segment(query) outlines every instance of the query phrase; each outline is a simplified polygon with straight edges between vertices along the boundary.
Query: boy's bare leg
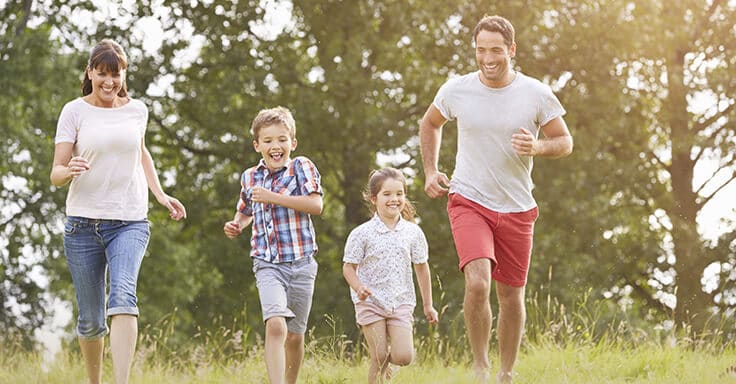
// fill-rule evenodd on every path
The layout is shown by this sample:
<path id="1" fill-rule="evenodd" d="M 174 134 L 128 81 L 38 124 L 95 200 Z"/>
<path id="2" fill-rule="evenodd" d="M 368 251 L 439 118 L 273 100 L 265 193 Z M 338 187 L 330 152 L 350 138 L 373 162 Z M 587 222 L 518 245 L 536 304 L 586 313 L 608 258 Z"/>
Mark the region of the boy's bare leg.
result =
<path id="1" fill-rule="evenodd" d="M 128 383 L 130 372 L 135 350 L 138 332 L 137 323 L 137 317 L 133 315 L 121 315 L 112 316 L 111 324 L 110 339 L 114 378 L 116 384 L 124 384 Z"/>
<path id="2" fill-rule="evenodd" d="M 102 375 L 102 367 L 104 344 L 104 336 L 97 339 L 85 339 L 79 338 L 78 340 L 85 364 L 89 384 L 97 384 L 101 383 Z"/>
<path id="3" fill-rule="evenodd" d="M 368 376 L 368 384 L 382 383 L 384 378 L 385 371 L 388 364 L 389 358 L 387 335 L 387 328 L 385 319 L 370 324 L 362 326 L 363 333 L 370 352 L 371 360 Z"/>
<path id="4" fill-rule="evenodd" d="M 487 383 L 490 378 L 490 363 L 488 355 L 489 342 L 492 325 L 492 314 L 489 299 L 491 288 L 491 260 L 482 258 L 474 260 L 465 265 L 463 269 L 465 278 L 464 317 L 469 340 L 474 359 L 473 364 L 473 369 L 478 382 Z"/>
<path id="5" fill-rule="evenodd" d="M 526 315 L 524 301 L 525 291 L 525 287 L 514 287 L 498 282 L 496 282 L 497 294 L 500 307 L 498 317 L 498 331 L 500 359 L 500 371 L 497 377 L 499 383 L 511 383 L 513 367 L 517 357 L 523 332 Z"/>
<path id="6" fill-rule="evenodd" d="M 287 333 L 286 323 L 284 317 L 271 317 L 266 322 L 265 355 L 266 366 L 270 384 L 283 384 L 285 376 L 285 345 Z"/>
<path id="7" fill-rule="evenodd" d="M 304 335 L 302 334 L 287 332 L 285 348 L 285 358 L 286 364 L 285 375 L 287 384 L 295 384 L 297 381 L 298 375 L 304 354 Z"/>

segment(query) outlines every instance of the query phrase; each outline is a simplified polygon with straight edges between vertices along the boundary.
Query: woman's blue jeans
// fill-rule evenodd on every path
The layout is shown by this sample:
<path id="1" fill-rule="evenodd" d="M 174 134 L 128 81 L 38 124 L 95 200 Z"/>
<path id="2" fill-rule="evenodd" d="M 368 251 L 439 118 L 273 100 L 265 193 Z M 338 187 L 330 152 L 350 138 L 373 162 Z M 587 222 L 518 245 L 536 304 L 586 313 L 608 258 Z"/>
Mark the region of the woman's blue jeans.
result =
<path id="1" fill-rule="evenodd" d="M 69 216 L 66 220 L 64 234 L 64 248 L 74 287 L 79 310 L 77 328 L 78 337 L 85 339 L 93 339 L 104 337 L 108 332 L 106 317 L 121 314 L 138 315 L 136 290 L 138 274 L 150 236 L 150 226 L 147 220 L 129 221 L 97 219 Z M 106 304 L 106 278 L 109 274 L 109 297 Z"/>

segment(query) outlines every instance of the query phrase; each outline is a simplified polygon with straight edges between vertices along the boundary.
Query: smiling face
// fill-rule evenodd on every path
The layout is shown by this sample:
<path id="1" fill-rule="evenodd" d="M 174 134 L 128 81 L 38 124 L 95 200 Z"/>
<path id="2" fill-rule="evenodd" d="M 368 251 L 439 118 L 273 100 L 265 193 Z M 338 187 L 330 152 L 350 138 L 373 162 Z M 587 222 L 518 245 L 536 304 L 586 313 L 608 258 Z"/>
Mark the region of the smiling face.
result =
<path id="1" fill-rule="evenodd" d="M 275 171 L 284 167 L 290 155 L 290 152 L 296 149 L 297 143 L 296 138 L 292 138 L 290 131 L 284 124 L 278 123 L 265 126 L 258 130 L 257 139 L 253 141 L 254 149 L 262 155 L 267 167 L 271 171 Z"/>
<path id="2" fill-rule="evenodd" d="M 97 68 L 91 69 L 87 68 L 87 75 L 91 82 L 92 88 L 92 92 L 88 96 L 94 105 L 106 107 L 112 107 L 123 87 L 125 83 L 125 70 L 116 71 L 105 66 L 98 66 Z"/>
<path id="3" fill-rule="evenodd" d="M 513 78 L 511 70 L 511 60 L 515 55 L 515 43 L 507 46 L 501 33 L 482 30 L 476 35 L 476 61 L 480 71 L 480 80 L 487 86 L 494 88 L 500 88 L 509 84 Z"/>
<path id="4" fill-rule="evenodd" d="M 377 214 L 382 221 L 388 225 L 397 223 L 406 202 L 404 186 L 402 181 L 392 178 L 386 178 L 383 182 L 377 194 L 371 197 L 371 202 L 375 205 Z"/>
<path id="5" fill-rule="evenodd" d="M 126 83 L 127 57 L 121 46 L 112 40 L 108 39 L 102 39 L 93 49 L 84 72 L 84 78 L 82 84 L 82 93 L 86 101 L 93 105 L 101 107 L 115 107 L 124 104 L 120 102 L 128 96 Z"/>

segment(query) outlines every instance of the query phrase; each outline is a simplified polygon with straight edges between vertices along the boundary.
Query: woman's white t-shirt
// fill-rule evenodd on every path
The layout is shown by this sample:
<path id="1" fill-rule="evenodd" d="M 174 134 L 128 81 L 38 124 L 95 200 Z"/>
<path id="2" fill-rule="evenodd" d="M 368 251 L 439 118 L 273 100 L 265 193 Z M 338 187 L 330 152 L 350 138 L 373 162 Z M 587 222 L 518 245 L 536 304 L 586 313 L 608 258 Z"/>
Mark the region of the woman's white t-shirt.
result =
<path id="1" fill-rule="evenodd" d="M 89 171 L 71 180 L 66 202 L 66 215 L 100 219 L 141 220 L 147 218 L 148 202 L 147 184 L 141 161 L 142 153 L 142 141 L 146 129 L 148 114 L 147 107 L 141 101 L 132 99 L 123 106 L 115 108 L 104 108 L 94 106 L 79 98 L 69 102 L 63 107 L 58 122 L 55 143 L 74 143 L 73 156 L 83 156 L 89 163 Z"/>

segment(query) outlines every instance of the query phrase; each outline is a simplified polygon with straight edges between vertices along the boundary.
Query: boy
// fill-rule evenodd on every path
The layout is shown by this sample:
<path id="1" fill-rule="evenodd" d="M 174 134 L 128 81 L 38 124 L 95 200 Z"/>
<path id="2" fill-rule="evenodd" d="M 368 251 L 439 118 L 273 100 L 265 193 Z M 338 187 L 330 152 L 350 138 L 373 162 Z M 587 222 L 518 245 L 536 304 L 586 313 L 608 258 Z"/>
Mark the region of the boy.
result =
<path id="1" fill-rule="evenodd" d="M 231 239 L 240 235 L 245 227 L 252 223 L 251 254 L 262 311 L 263 319 L 266 325 L 265 358 L 269 379 L 272 384 L 296 383 L 304 352 L 304 335 L 311 306 L 315 279 L 318 267 L 314 257 L 318 250 L 311 215 L 319 215 L 322 211 L 322 192 L 319 173 L 312 161 L 302 155 L 291 160 L 290 154 L 296 147 L 295 121 L 288 109 L 280 107 L 260 111 L 252 122 L 251 131 L 254 149 L 262 154 L 262 158 L 257 165 L 246 170 L 241 177 L 241 192 L 234 219 L 224 224 L 224 233 Z"/>

